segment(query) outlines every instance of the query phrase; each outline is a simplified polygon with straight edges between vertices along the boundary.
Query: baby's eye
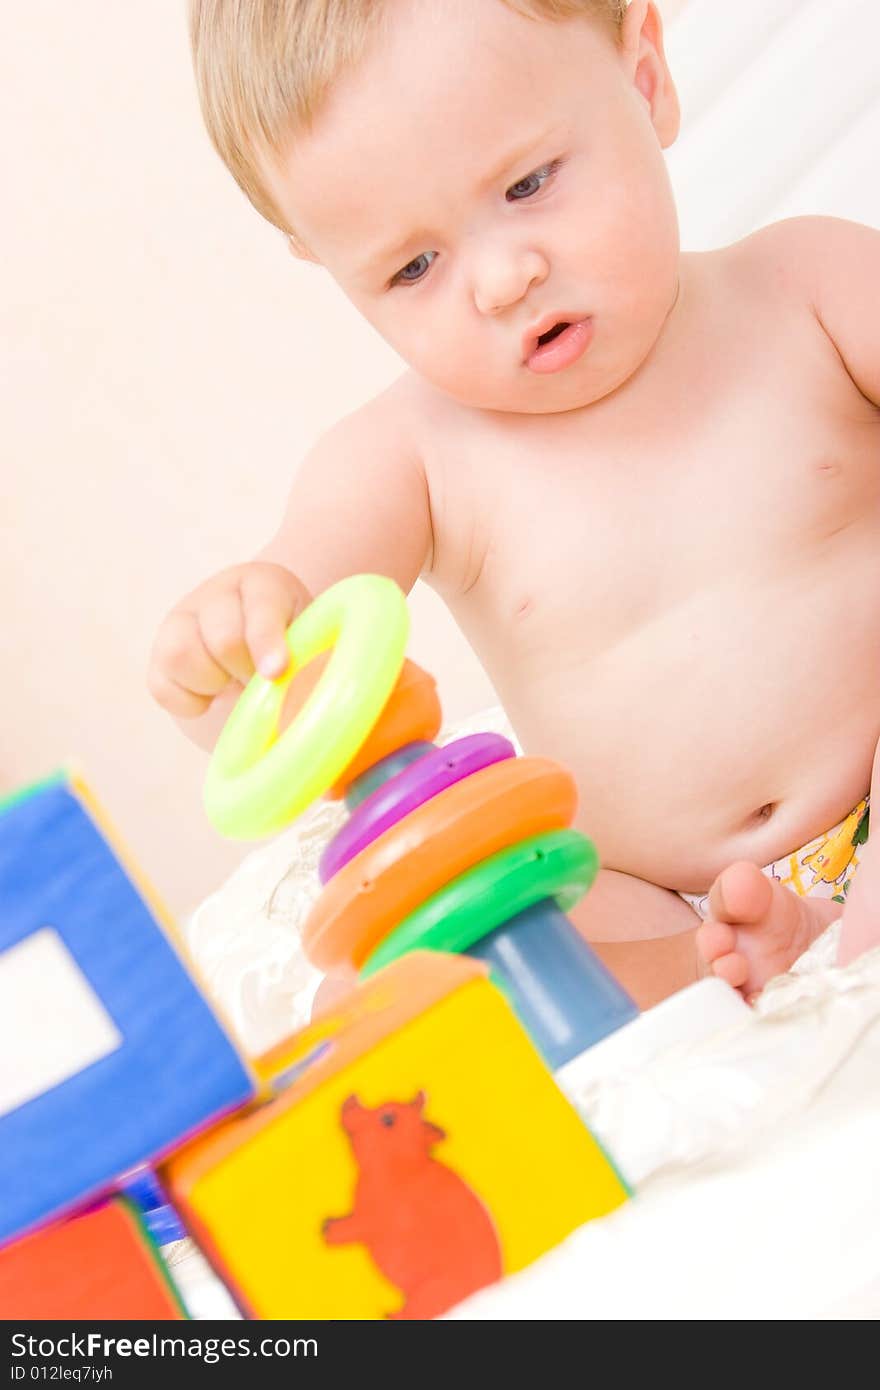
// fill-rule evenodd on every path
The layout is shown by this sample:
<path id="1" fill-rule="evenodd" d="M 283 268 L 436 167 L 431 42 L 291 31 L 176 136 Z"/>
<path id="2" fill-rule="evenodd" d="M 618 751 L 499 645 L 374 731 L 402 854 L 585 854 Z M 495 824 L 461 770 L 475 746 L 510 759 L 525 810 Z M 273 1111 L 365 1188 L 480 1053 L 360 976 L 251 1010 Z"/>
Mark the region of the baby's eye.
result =
<path id="1" fill-rule="evenodd" d="M 507 190 L 505 196 L 508 201 L 522 200 L 533 196 L 553 174 L 558 166 L 558 161 L 554 161 L 539 168 L 514 184 Z"/>
<path id="2" fill-rule="evenodd" d="M 436 256 L 437 252 L 431 251 L 419 255 L 398 271 L 391 281 L 392 285 L 399 283 L 416 283 L 424 277 Z"/>

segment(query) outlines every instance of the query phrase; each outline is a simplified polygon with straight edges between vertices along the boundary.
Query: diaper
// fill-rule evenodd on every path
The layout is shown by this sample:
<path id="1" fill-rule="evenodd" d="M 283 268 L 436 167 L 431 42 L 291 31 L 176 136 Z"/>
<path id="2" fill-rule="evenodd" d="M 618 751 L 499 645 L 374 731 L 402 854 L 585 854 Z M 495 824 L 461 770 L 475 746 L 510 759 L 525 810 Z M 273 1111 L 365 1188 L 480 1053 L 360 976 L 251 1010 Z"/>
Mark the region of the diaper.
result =
<path id="1" fill-rule="evenodd" d="M 801 848 L 764 867 L 762 872 L 799 895 L 828 899 L 843 905 L 859 863 L 858 848 L 867 841 L 869 825 L 869 797 L 865 797 L 845 819 Z M 708 892 L 703 894 L 679 894 L 703 919 L 708 914 Z"/>

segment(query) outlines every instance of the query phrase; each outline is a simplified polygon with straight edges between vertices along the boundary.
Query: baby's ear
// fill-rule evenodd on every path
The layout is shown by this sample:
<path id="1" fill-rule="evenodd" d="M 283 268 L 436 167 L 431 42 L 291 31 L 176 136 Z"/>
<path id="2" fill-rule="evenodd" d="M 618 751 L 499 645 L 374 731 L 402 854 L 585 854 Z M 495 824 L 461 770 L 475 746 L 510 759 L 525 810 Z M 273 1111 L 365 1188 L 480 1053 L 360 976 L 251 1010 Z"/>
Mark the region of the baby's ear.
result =
<path id="1" fill-rule="evenodd" d="M 621 48 L 630 68 L 633 82 L 650 109 L 652 121 L 662 148 L 672 145 L 678 134 L 680 123 L 680 108 L 677 94 L 664 52 L 662 23 L 656 4 L 651 0 L 631 0 L 621 27 Z"/>
<path id="2" fill-rule="evenodd" d="M 317 257 L 312 253 L 308 249 L 303 243 L 299 241 L 293 233 L 287 233 L 286 238 L 288 249 L 295 258 L 305 260 L 316 264 L 320 264 Z"/>

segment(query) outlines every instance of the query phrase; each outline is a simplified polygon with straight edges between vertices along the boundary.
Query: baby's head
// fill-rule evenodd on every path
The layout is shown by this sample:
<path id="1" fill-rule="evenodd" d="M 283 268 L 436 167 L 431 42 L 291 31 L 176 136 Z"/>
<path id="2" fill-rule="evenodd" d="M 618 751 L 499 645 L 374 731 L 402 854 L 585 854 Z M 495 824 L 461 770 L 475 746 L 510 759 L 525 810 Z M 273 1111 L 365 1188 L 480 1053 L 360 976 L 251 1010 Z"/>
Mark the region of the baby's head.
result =
<path id="1" fill-rule="evenodd" d="M 650 353 L 676 297 L 679 230 L 662 152 L 678 132 L 678 103 L 663 52 L 660 18 L 645 0 L 530 0 L 192 0 L 195 63 L 203 109 L 214 144 L 258 210 L 286 232 L 296 253 L 323 264 L 358 309 L 419 375 L 466 406 L 539 414 L 572 409 L 600 398 L 626 381 Z"/>

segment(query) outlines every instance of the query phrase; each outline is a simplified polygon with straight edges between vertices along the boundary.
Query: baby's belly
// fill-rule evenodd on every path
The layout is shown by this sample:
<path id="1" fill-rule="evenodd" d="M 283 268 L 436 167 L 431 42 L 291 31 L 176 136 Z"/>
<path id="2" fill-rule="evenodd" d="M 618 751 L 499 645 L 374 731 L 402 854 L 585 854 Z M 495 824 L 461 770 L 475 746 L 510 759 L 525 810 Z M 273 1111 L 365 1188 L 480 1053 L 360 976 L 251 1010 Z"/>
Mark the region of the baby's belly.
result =
<path id="1" fill-rule="evenodd" d="M 509 644 L 475 641 L 525 750 L 555 757 L 573 770 L 580 792 L 579 827 L 595 841 L 604 865 L 680 891 L 703 892 L 726 863 L 742 857 L 764 865 L 791 851 L 843 818 L 868 790 L 873 753 L 880 731 L 880 568 L 830 575 L 819 565 L 747 589 L 741 581 L 704 589 L 639 627 L 597 647 L 586 634 L 583 613 L 554 611 L 551 621 L 537 603 Z"/>

